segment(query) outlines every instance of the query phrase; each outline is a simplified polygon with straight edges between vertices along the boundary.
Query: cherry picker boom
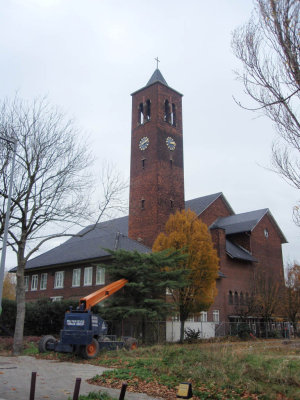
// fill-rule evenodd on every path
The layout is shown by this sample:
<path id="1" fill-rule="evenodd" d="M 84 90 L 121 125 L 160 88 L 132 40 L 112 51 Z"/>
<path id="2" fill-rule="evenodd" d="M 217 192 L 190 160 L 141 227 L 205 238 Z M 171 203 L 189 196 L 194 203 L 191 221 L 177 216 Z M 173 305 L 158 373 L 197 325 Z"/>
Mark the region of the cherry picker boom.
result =
<path id="1" fill-rule="evenodd" d="M 51 351 L 71 353 L 75 353 L 80 355 L 84 358 L 89 359 L 96 357 L 100 349 L 113 349 L 122 348 L 133 349 L 137 347 L 137 341 L 131 337 L 123 337 L 119 340 L 113 335 L 107 335 L 107 324 L 100 316 L 92 312 L 91 308 L 95 305 L 106 299 L 125 286 L 128 281 L 125 279 L 120 279 L 80 299 L 78 308 L 74 310 L 70 306 L 70 310 L 65 313 L 64 324 L 63 328 L 60 332 L 60 340 L 56 340 L 52 335 L 47 335 L 42 337 L 39 343 L 39 352 Z"/>

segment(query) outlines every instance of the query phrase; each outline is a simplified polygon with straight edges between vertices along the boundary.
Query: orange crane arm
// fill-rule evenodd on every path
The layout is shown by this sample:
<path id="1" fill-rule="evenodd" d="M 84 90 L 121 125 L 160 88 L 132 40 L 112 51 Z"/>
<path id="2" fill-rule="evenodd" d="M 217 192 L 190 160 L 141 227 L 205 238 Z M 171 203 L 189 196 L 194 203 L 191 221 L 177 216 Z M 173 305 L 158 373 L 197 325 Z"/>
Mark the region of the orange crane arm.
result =
<path id="1" fill-rule="evenodd" d="M 128 281 L 125 279 L 121 279 L 119 280 L 114 282 L 92 293 L 91 294 L 80 299 L 79 305 L 80 307 L 84 306 L 83 310 L 88 310 L 93 306 L 104 300 L 120 289 L 125 286 L 125 285 Z"/>

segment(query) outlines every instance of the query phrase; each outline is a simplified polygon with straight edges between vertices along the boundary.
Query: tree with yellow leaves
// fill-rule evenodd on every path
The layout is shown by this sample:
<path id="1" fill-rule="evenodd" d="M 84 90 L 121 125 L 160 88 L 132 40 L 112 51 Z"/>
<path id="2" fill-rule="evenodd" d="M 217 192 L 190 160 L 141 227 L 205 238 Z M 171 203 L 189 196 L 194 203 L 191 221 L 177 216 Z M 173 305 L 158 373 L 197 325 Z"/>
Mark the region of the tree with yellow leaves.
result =
<path id="1" fill-rule="evenodd" d="M 216 280 L 218 276 L 219 260 L 206 224 L 199 220 L 196 214 L 190 210 L 183 210 L 169 217 L 165 227 L 165 233 L 160 233 L 154 242 L 153 249 L 154 252 L 168 249 L 172 250 L 178 250 L 187 256 L 177 267 L 185 270 L 187 275 L 187 282 L 179 289 L 170 290 L 174 302 L 177 306 L 181 322 L 180 329 L 180 341 L 182 342 L 184 338 L 184 326 L 185 322 L 192 313 L 203 311 L 208 309 L 213 302 L 217 292 L 216 287 Z"/>
<path id="2" fill-rule="evenodd" d="M 16 284 L 14 276 L 11 275 L 13 274 L 7 273 L 6 273 L 4 278 L 3 285 L 3 298 L 10 300 L 15 300 L 16 298 Z"/>

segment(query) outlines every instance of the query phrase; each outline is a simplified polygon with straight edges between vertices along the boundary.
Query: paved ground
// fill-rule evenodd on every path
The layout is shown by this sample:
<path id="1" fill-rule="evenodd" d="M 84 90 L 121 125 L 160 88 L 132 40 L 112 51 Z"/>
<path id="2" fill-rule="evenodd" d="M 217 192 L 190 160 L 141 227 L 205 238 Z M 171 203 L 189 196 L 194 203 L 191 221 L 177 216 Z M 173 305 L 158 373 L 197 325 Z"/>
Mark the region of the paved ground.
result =
<path id="1" fill-rule="evenodd" d="M 90 392 L 105 391 L 118 400 L 120 392 L 119 390 L 104 388 L 88 384 L 85 380 L 98 374 L 102 374 L 107 368 L 99 367 L 87 364 L 84 364 L 35 359 L 34 357 L 23 356 L 17 357 L 4 357 L 0 356 L 0 400 L 29 400 L 31 376 L 32 371 L 37 373 L 35 400 L 42 400 L 46 399 L 53 400 L 65 400 L 73 398 L 74 389 L 76 378 L 81 378 L 80 394 L 87 394 Z M 159 400 L 144 394 L 132 393 L 126 392 L 125 400 Z"/>

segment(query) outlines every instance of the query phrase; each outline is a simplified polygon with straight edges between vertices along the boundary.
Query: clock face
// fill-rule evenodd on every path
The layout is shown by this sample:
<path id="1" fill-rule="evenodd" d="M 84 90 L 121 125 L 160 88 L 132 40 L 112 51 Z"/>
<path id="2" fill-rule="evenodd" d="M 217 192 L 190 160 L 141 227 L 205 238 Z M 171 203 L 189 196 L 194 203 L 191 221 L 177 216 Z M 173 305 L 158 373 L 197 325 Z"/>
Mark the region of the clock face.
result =
<path id="1" fill-rule="evenodd" d="M 166 142 L 166 144 L 170 151 L 171 149 L 171 151 L 175 150 L 176 144 L 175 140 L 173 138 L 169 137 L 167 137 Z"/>
<path id="2" fill-rule="evenodd" d="M 140 139 L 139 146 L 140 150 L 144 151 L 148 146 L 149 144 L 149 139 L 148 137 L 144 137 Z"/>

